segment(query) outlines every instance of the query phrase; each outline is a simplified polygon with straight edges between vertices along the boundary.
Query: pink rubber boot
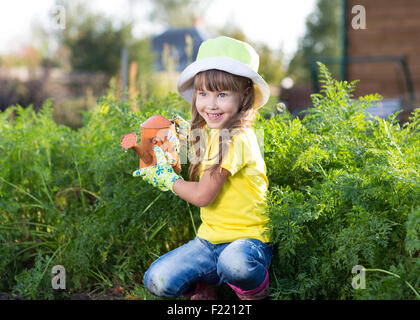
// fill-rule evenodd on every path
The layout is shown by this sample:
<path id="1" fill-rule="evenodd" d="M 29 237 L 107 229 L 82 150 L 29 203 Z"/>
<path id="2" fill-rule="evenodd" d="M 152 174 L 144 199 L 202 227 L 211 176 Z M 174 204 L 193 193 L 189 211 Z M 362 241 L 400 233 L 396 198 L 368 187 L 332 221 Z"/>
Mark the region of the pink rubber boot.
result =
<path id="1" fill-rule="evenodd" d="M 270 292 L 269 287 L 269 275 L 267 269 L 266 271 L 266 276 L 264 280 L 261 284 L 261 285 L 254 289 L 248 290 L 243 290 L 235 286 L 228 283 L 229 286 L 233 289 L 240 300 L 261 300 L 265 298 L 269 295 Z"/>
<path id="2" fill-rule="evenodd" d="M 190 300 L 216 300 L 217 296 L 216 287 L 213 285 L 205 283 L 196 283 L 196 285 L 195 289 L 187 293 L 182 294 L 185 296 L 190 297 Z"/>

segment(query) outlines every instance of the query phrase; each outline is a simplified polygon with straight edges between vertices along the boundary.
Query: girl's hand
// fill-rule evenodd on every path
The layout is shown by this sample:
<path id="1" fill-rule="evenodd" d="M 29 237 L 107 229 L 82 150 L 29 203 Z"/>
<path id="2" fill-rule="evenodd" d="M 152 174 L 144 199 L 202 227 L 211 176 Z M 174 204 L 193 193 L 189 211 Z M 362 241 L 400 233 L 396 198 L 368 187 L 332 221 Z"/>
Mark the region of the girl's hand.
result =
<path id="1" fill-rule="evenodd" d="M 157 163 L 153 166 L 140 169 L 133 172 L 133 177 L 142 176 L 145 181 L 163 191 L 167 191 L 169 190 L 173 192 L 173 185 L 175 181 L 183 178 L 176 174 L 170 164 L 168 164 L 165 154 L 159 146 L 153 146 L 153 150 L 157 159 Z"/>

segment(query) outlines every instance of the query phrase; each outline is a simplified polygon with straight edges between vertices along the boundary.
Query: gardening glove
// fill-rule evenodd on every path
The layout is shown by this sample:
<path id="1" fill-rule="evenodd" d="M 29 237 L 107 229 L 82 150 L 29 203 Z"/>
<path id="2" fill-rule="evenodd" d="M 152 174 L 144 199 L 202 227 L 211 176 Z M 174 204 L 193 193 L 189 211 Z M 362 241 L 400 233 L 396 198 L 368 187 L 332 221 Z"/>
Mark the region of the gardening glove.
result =
<path id="1" fill-rule="evenodd" d="M 174 194 L 173 185 L 175 181 L 182 178 L 181 176 L 177 175 L 174 171 L 172 167 L 168 162 L 164 153 L 161 148 L 155 145 L 153 148 L 157 161 L 157 162 L 154 166 L 142 168 L 137 170 L 133 172 L 133 177 L 142 176 L 145 181 L 163 191 L 171 190 Z"/>

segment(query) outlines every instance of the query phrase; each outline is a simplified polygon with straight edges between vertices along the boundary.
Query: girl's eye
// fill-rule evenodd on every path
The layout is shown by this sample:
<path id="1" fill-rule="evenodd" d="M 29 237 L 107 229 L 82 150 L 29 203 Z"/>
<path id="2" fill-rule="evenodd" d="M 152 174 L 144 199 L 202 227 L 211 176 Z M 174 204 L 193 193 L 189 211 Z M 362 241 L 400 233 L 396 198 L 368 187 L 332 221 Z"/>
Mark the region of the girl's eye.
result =
<path id="1" fill-rule="evenodd" d="M 222 98 L 227 96 L 227 94 L 225 93 L 220 93 L 219 96 L 222 97 Z"/>
<path id="2" fill-rule="evenodd" d="M 198 94 L 201 96 L 206 96 L 206 93 L 204 92 L 199 92 Z"/>

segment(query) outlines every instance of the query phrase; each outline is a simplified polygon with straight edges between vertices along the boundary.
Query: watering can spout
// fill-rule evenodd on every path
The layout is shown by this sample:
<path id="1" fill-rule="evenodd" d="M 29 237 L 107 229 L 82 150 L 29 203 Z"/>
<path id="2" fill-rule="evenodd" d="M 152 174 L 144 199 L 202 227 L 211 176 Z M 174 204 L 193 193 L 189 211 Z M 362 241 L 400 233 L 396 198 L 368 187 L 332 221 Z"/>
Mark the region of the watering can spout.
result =
<path id="1" fill-rule="evenodd" d="M 129 149 L 133 149 L 141 160 L 147 165 L 152 165 L 153 159 L 153 158 L 141 145 L 137 144 L 137 137 L 135 133 L 134 132 L 130 132 L 130 133 L 125 134 L 121 139 L 120 143 L 123 148 L 127 150 Z"/>

